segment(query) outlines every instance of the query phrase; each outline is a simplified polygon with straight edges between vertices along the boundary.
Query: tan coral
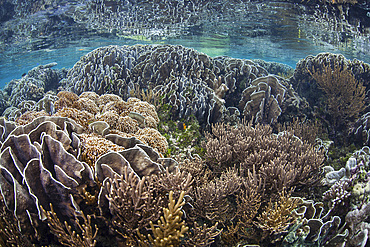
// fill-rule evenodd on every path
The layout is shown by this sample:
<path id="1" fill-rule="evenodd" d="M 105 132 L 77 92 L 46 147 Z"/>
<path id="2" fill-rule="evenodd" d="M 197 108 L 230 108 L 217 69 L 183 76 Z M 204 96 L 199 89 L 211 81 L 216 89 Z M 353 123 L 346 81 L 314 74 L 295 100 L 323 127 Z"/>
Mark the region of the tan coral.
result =
<path id="1" fill-rule="evenodd" d="M 145 116 L 145 127 L 153 128 L 157 128 L 158 121 L 156 120 L 151 116 L 147 116 L 146 118 Z"/>
<path id="2" fill-rule="evenodd" d="M 108 111 L 101 114 L 97 114 L 96 116 L 96 120 L 101 121 L 103 121 L 109 124 L 110 128 L 115 129 L 117 129 L 117 125 L 119 117 L 119 115 L 114 111 Z"/>
<path id="3" fill-rule="evenodd" d="M 156 149 L 161 153 L 165 153 L 168 147 L 168 144 L 166 138 L 163 136 L 162 136 L 158 130 L 151 128 L 145 128 L 139 130 L 135 133 L 139 138 L 140 140 L 141 138 L 143 139 L 152 147 Z"/>
<path id="4" fill-rule="evenodd" d="M 133 119 L 130 117 L 126 116 L 124 117 L 120 116 L 118 119 L 117 124 L 117 129 L 123 132 L 128 133 L 136 133 L 139 129 L 139 125 L 137 121 L 138 120 Z"/>
<path id="5" fill-rule="evenodd" d="M 122 100 L 121 97 L 118 96 L 113 94 L 104 94 L 100 96 L 97 100 L 97 105 L 102 109 L 107 103 L 115 101 L 120 101 Z"/>
<path id="6" fill-rule="evenodd" d="M 81 155 L 80 159 L 85 162 L 91 166 L 93 166 L 98 158 L 104 154 L 108 153 L 110 151 L 114 151 L 118 152 L 124 150 L 124 147 L 119 146 L 110 141 L 95 134 L 81 134 L 79 136 L 81 140 Z"/>
<path id="7" fill-rule="evenodd" d="M 79 95 L 79 98 L 87 98 L 93 100 L 96 104 L 99 97 L 99 95 L 94 92 L 88 91 L 90 92 L 84 92 Z"/>
<path id="8" fill-rule="evenodd" d="M 116 114 L 123 115 L 121 114 L 126 115 L 129 113 L 128 107 L 129 109 L 129 104 L 126 102 L 122 100 L 116 100 L 106 103 L 106 104 L 101 106 L 101 112 L 103 113 L 107 111 L 114 111 L 118 113 Z"/>
<path id="9" fill-rule="evenodd" d="M 151 116 L 158 124 L 159 120 L 155 107 L 147 102 L 141 101 L 139 99 L 133 98 L 129 98 L 126 102 L 130 104 L 130 111 L 133 112 L 138 113 L 144 116 L 144 117 L 148 117 Z"/>
<path id="10" fill-rule="evenodd" d="M 17 118 L 15 122 L 21 125 L 25 125 L 32 122 L 35 119 L 41 116 L 49 116 L 48 112 L 47 114 L 44 110 L 42 111 L 28 111 L 24 113 L 18 118 Z"/>
<path id="11" fill-rule="evenodd" d="M 65 107 L 72 107 L 73 103 L 78 100 L 78 96 L 74 93 L 67 91 L 62 91 L 57 94 L 58 99 L 54 104 L 55 110 L 57 111 L 62 109 Z"/>
<path id="12" fill-rule="evenodd" d="M 81 111 L 77 109 L 68 107 L 66 107 L 60 110 L 55 114 L 52 116 L 56 116 L 67 117 L 74 120 L 75 121 L 79 124 L 87 128 L 90 123 L 94 121 L 94 115 L 86 111 Z"/>
<path id="13" fill-rule="evenodd" d="M 73 103 L 72 107 L 73 107 L 79 110 L 84 110 L 91 113 L 95 115 L 96 114 L 99 112 L 99 108 L 98 107 L 94 101 L 88 98 L 80 97 L 78 100 Z"/>

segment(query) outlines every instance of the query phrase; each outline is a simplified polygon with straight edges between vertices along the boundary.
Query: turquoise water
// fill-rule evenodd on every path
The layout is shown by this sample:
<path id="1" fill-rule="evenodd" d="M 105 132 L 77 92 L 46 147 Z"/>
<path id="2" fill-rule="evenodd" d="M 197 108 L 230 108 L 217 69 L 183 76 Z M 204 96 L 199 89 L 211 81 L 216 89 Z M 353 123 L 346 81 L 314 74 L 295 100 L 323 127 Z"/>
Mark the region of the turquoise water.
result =
<path id="1" fill-rule="evenodd" d="M 114 44 L 119 45 L 146 44 L 161 43 L 181 45 L 192 48 L 212 56 L 227 56 L 248 59 L 260 59 L 283 63 L 294 67 L 297 62 L 309 55 L 315 55 L 321 52 L 341 53 L 349 59 L 358 59 L 370 63 L 370 42 L 365 28 L 360 34 L 355 25 L 349 25 L 347 19 L 333 21 L 334 17 L 314 7 L 308 8 L 301 5 L 283 2 L 260 2 L 237 3 L 229 6 L 221 5 L 219 12 L 214 12 L 217 6 L 208 7 L 207 11 L 199 11 L 199 18 L 184 23 L 184 25 L 177 25 L 159 26 L 155 23 L 148 27 L 138 21 L 137 27 L 111 35 L 107 38 L 101 33 L 114 31 L 105 29 L 93 32 L 94 36 L 85 35 L 80 31 L 81 37 L 71 41 L 71 37 L 79 30 L 66 30 L 60 37 L 46 38 L 37 35 L 31 38 L 24 38 L 19 43 L 7 44 L 0 54 L 0 88 L 11 80 L 19 78 L 30 69 L 39 65 L 54 62 L 58 64 L 55 68 L 70 68 L 84 55 L 98 47 Z M 39 18 L 45 18 L 44 12 L 36 12 L 32 20 Z M 67 11 L 65 7 L 60 7 L 59 11 Z M 72 7 L 78 6 L 70 3 Z"/>

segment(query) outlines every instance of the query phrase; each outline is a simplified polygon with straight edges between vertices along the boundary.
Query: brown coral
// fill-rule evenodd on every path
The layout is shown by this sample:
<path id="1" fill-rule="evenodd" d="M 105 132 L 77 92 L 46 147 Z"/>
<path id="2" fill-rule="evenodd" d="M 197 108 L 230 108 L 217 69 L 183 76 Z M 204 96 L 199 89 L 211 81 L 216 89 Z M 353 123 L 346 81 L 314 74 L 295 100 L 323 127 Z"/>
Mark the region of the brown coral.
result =
<path id="1" fill-rule="evenodd" d="M 342 119 L 346 120 L 357 117 L 360 112 L 364 109 L 365 105 L 364 101 L 366 92 L 365 88 L 361 82 L 355 79 L 355 77 L 351 70 L 346 65 L 342 65 L 337 61 L 328 66 L 324 64 L 320 70 L 312 67 L 312 71 L 309 71 L 311 75 L 316 81 L 319 86 L 319 88 L 325 92 L 325 101 L 329 112 L 333 117 L 333 122 L 335 124 Z"/>
<path id="2" fill-rule="evenodd" d="M 158 220 L 160 216 L 160 208 L 163 203 L 163 198 L 160 196 L 155 196 L 155 187 L 151 186 L 146 181 L 145 177 L 141 179 L 127 167 L 124 167 L 124 173 L 120 176 L 115 176 L 115 178 L 110 178 L 107 187 L 108 192 L 107 197 L 109 204 L 110 211 L 114 216 L 112 222 L 113 227 L 118 234 L 128 241 L 134 241 L 138 240 L 134 236 L 136 232 L 149 226 L 149 222 Z"/>
<path id="3" fill-rule="evenodd" d="M 54 104 L 54 105 L 56 111 L 63 109 L 65 107 L 72 107 L 74 102 L 78 100 L 78 95 L 77 95 L 74 93 L 67 91 L 62 91 L 57 94 L 58 99 Z"/>
<path id="4" fill-rule="evenodd" d="M 237 127 L 221 124 L 215 125 L 212 129 L 214 137 L 211 134 L 206 136 L 207 141 L 204 145 L 207 151 L 206 158 L 209 164 L 214 171 L 221 171 L 234 164 L 239 164 L 241 168 L 241 172 L 243 176 L 247 176 L 248 171 L 255 170 L 257 176 L 265 182 L 266 188 L 270 191 L 279 191 L 284 187 L 301 186 L 307 184 L 313 184 L 319 180 L 319 168 L 323 165 L 324 156 L 322 152 L 317 152 L 313 145 L 302 142 L 299 138 L 288 132 L 283 132 L 278 135 L 274 135 L 270 126 L 257 124 L 254 128 L 250 123 L 243 123 Z"/>

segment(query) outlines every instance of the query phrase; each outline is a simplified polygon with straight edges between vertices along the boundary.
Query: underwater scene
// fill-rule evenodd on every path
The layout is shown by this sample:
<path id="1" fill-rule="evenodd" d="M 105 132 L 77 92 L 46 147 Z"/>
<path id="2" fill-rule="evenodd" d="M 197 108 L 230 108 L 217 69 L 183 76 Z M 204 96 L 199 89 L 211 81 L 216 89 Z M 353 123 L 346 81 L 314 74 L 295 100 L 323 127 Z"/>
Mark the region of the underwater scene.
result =
<path id="1" fill-rule="evenodd" d="M 238 247 L 293 246 L 364 247 L 370 245 L 370 3 L 364 0 L 233 0 L 229 1 L 211 0 L 72 0 L 0 0 L 0 246 L 110 246 L 164 246 L 233 246 Z"/>

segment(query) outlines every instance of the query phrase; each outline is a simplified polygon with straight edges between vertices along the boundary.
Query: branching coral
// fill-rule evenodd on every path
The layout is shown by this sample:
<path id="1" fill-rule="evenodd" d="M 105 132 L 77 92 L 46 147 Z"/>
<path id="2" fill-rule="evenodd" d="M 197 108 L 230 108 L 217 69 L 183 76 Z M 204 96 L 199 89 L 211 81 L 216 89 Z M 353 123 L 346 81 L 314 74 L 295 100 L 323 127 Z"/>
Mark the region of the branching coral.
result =
<path id="1" fill-rule="evenodd" d="M 85 216 L 83 212 L 79 210 L 75 210 L 75 222 L 74 222 L 78 229 L 74 230 L 65 220 L 64 224 L 61 222 L 57 215 L 54 211 L 52 204 L 50 204 L 51 211 L 46 211 L 42 208 L 51 231 L 58 239 L 59 242 L 65 246 L 76 247 L 74 246 L 89 247 L 93 247 L 97 244 L 95 239 L 98 233 L 98 229 L 96 225 L 92 226 L 91 217 L 90 215 Z M 82 225 L 78 217 L 81 217 L 83 221 Z M 79 234 L 75 231 L 77 230 L 81 233 Z"/>
<path id="2" fill-rule="evenodd" d="M 158 220 L 160 216 L 160 209 L 163 204 L 163 198 L 160 196 L 155 197 L 155 188 L 147 184 L 145 178 L 141 179 L 127 167 L 125 167 L 124 174 L 119 177 L 110 178 L 106 187 L 108 192 L 107 196 L 110 211 L 113 216 L 112 224 L 115 231 L 128 241 L 138 241 L 133 237 L 136 232 L 149 226 L 149 222 Z"/>
<path id="3" fill-rule="evenodd" d="M 361 82 L 355 79 L 355 77 L 349 68 L 342 66 L 337 62 L 330 65 L 322 65 L 321 70 L 313 68 L 312 71 L 309 71 L 311 75 L 316 81 L 319 86 L 319 88 L 325 92 L 326 97 L 325 101 L 328 108 L 328 112 L 333 116 L 332 123 L 337 124 L 342 119 L 346 120 L 356 118 L 360 112 L 364 109 L 365 105 L 364 98 L 365 100 L 365 88 Z"/>
<path id="4" fill-rule="evenodd" d="M 257 177 L 261 178 L 264 182 L 269 191 L 279 191 L 284 187 L 289 187 L 306 184 L 312 184 L 318 181 L 318 173 L 324 159 L 323 153 L 317 152 L 312 144 L 302 142 L 299 138 L 288 132 L 284 132 L 274 135 L 270 126 L 257 124 L 254 128 L 250 123 L 243 123 L 236 127 L 223 124 L 216 124 L 212 129 L 213 136 L 208 134 L 204 146 L 207 151 L 206 156 L 207 162 L 214 171 L 221 171 L 228 167 L 236 164 L 240 166 L 242 176 L 247 176 L 248 171 L 255 170 Z"/>
<path id="5" fill-rule="evenodd" d="M 273 234 L 280 233 L 284 231 L 291 225 L 295 223 L 296 219 L 292 214 L 293 210 L 297 208 L 302 202 L 302 198 L 297 198 L 291 197 L 291 192 L 287 192 L 284 190 L 279 193 L 279 200 L 274 203 L 270 200 L 268 204 L 264 209 L 261 215 L 257 217 L 258 221 L 256 223 L 259 227 L 265 231 L 269 232 L 269 234 Z"/>
<path id="6" fill-rule="evenodd" d="M 211 227 L 207 227 L 206 223 L 202 226 L 199 226 L 195 221 L 194 226 L 191 230 L 191 233 L 188 234 L 188 239 L 186 240 L 185 241 L 184 245 L 188 247 L 196 246 L 199 247 L 205 247 L 209 246 L 213 243 L 215 239 L 221 232 L 222 231 L 217 230 L 218 223 L 216 223 Z"/>
<path id="7" fill-rule="evenodd" d="M 168 208 L 163 208 L 163 216 L 161 216 L 156 225 L 152 221 L 150 224 L 153 236 L 149 234 L 148 238 L 151 244 L 156 247 L 164 247 L 168 246 L 172 247 L 179 246 L 181 239 L 188 230 L 188 228 L 185 223 L 182 219 L 183 212 L 181 211 L 182 207 L 185 203 L 184 198 L 186 192 L 181 192 L 177 203 L 173 197 L 173 193 L 171 190 L 169 194 L 169 199 Z M 146 243 L 145 237 L 138 232 L 142 242 Z"/>
<path id="8" fill-rule="evenodd" d="M 191 213 L 196 217 L 205 219 L 213 223 L 218 222 L 222 224 L 226 224 L 228 220 L 231 220 L 234 216 L 233 212 L 234 210 L 232 203 L 229 202 L 229 197 L 235 194 L 239 191 L 241 184 L 241 179 L 237 173 L 234 169 L 229 169 L 218 178 L 200 187 L 195 188 L 192 195 L 194 199 L 194 204 L 193 202 L 194 209 Z"/>

